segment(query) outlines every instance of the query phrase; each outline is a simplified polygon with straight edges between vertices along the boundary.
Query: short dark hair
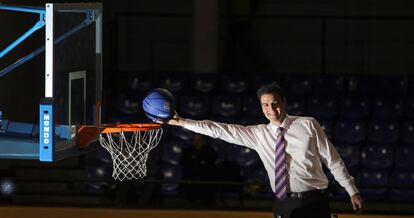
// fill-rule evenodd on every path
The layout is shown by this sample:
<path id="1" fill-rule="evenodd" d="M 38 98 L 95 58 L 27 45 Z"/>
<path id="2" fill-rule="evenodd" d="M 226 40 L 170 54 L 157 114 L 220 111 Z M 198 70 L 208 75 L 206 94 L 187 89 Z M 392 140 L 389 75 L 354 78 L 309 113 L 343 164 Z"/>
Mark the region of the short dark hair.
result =
<path id="1" fill-rule="evenodd" d="M 281 98 L 283 102 L 286 102 L 285 95 L 283 90 L 279 85 L 275 83 L 270 83 L 272 84 L 266 84 L 260 87 L 258 91 L 257 92 L 257 97 L 260 99 L 261 96 L 265 94 L 278 94 Z"/>

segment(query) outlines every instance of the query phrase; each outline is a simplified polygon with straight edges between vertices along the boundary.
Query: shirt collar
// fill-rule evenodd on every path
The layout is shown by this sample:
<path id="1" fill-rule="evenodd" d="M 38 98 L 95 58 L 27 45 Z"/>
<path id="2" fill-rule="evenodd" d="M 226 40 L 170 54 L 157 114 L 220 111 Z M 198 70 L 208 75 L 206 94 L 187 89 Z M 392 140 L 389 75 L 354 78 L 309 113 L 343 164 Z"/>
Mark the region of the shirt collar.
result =
<path id="1" fill-rule="evenodd" d="M 273 132 L 276 132 L 279 127 L 282 127 L 287 130 L 289 129 L 292 122 L 292 117 L 289 115 L 287 115 L 283 122 L 282 122 L 280 126 L 277 126 L 271 123 L 269 123 L 270 126 Z"/>

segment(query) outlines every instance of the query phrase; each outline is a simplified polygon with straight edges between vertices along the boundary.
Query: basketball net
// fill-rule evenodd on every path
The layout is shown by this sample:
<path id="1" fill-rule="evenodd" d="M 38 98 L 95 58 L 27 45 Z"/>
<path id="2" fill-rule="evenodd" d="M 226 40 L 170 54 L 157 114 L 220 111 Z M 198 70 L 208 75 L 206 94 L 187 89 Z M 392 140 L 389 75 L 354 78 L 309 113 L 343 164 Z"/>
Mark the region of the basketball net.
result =
<path id="1" fill-rule="evenodd" d="M 99 141 L 102 147 L 103 147 L 110 153 L 113 163 L 113 170 L 112 177 L 116 180 L 122 181 L 126 179 L 139 179 L 145 177 L 147 173 L 147 169 L 146 164 L 149 152 L 159 144 L 163 131 L 159 126 L 149 124 L 121 124 L 117 125 L 108 125 L 99 127 L 89 126 L 85 126 L 78 130 L 79 135 L 78 138 L 78 144 L 81 145 L 88 143 L 99 134 Z"/>
<path id="2" fill-rule="evenodd" d="M 101 146 L 105 148 L 111 155 L 113 162 L 113 170 L 112 177 L 116 180 L 122 181 L 125 179 L 139 179 L 145 177 L 147 173 L 147 169 L 146 164 L 149 152 L 155 147 L 157 146 L 160 141 L 162 133 L 162 128 L 156 129 L 145 131 L 123 132 L 116 133 L 104 133 L 100 134 L 99 139 Z"/>

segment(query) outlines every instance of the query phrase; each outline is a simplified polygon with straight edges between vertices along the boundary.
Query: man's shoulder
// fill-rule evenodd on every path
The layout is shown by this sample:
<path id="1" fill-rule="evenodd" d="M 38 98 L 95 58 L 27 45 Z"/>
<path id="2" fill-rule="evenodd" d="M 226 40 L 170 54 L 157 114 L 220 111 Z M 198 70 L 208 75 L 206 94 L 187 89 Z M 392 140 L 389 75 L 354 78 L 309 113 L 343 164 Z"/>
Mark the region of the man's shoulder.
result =
<path id="1" fill-rule="evenodd" d="M 246 128 L 255 129 L 265 129 L 269 128 L 270 123 L 266 124 L 262 124 L 250 125 L 245 126 Z"/>
<path id="2" fill-rule="evenodd" d="M 290 121 L 291 119 L 291 124 L 308 124 L 316 122 L 316 119 L 312 117 L 308 116 L 289 116 Z"/>

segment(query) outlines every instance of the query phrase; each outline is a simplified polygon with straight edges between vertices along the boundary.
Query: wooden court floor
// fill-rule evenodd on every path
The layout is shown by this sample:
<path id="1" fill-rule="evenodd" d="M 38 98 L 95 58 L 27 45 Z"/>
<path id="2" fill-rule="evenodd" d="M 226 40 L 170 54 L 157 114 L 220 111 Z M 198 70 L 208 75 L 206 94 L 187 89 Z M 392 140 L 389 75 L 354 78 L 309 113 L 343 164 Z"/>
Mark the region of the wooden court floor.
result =
<path id="1" fill-rule="evenodd" d="M 0 217 L 3 218 L 76 218 L 92 218 L 96 217 L 103 218 L 163 218 L 167 217 L 170 218 L 274 218 L 271 212 L 238 211 L 196 210 L 157 210 L 135 209 L 115 209 L 93 208 L 82 208 L 60 207 L 40 207 L 2 206 L 0 209 Z M 338 218 L 414 218 L 414 216 L 379 215 L 368 215 L 338 214 Z"/>

